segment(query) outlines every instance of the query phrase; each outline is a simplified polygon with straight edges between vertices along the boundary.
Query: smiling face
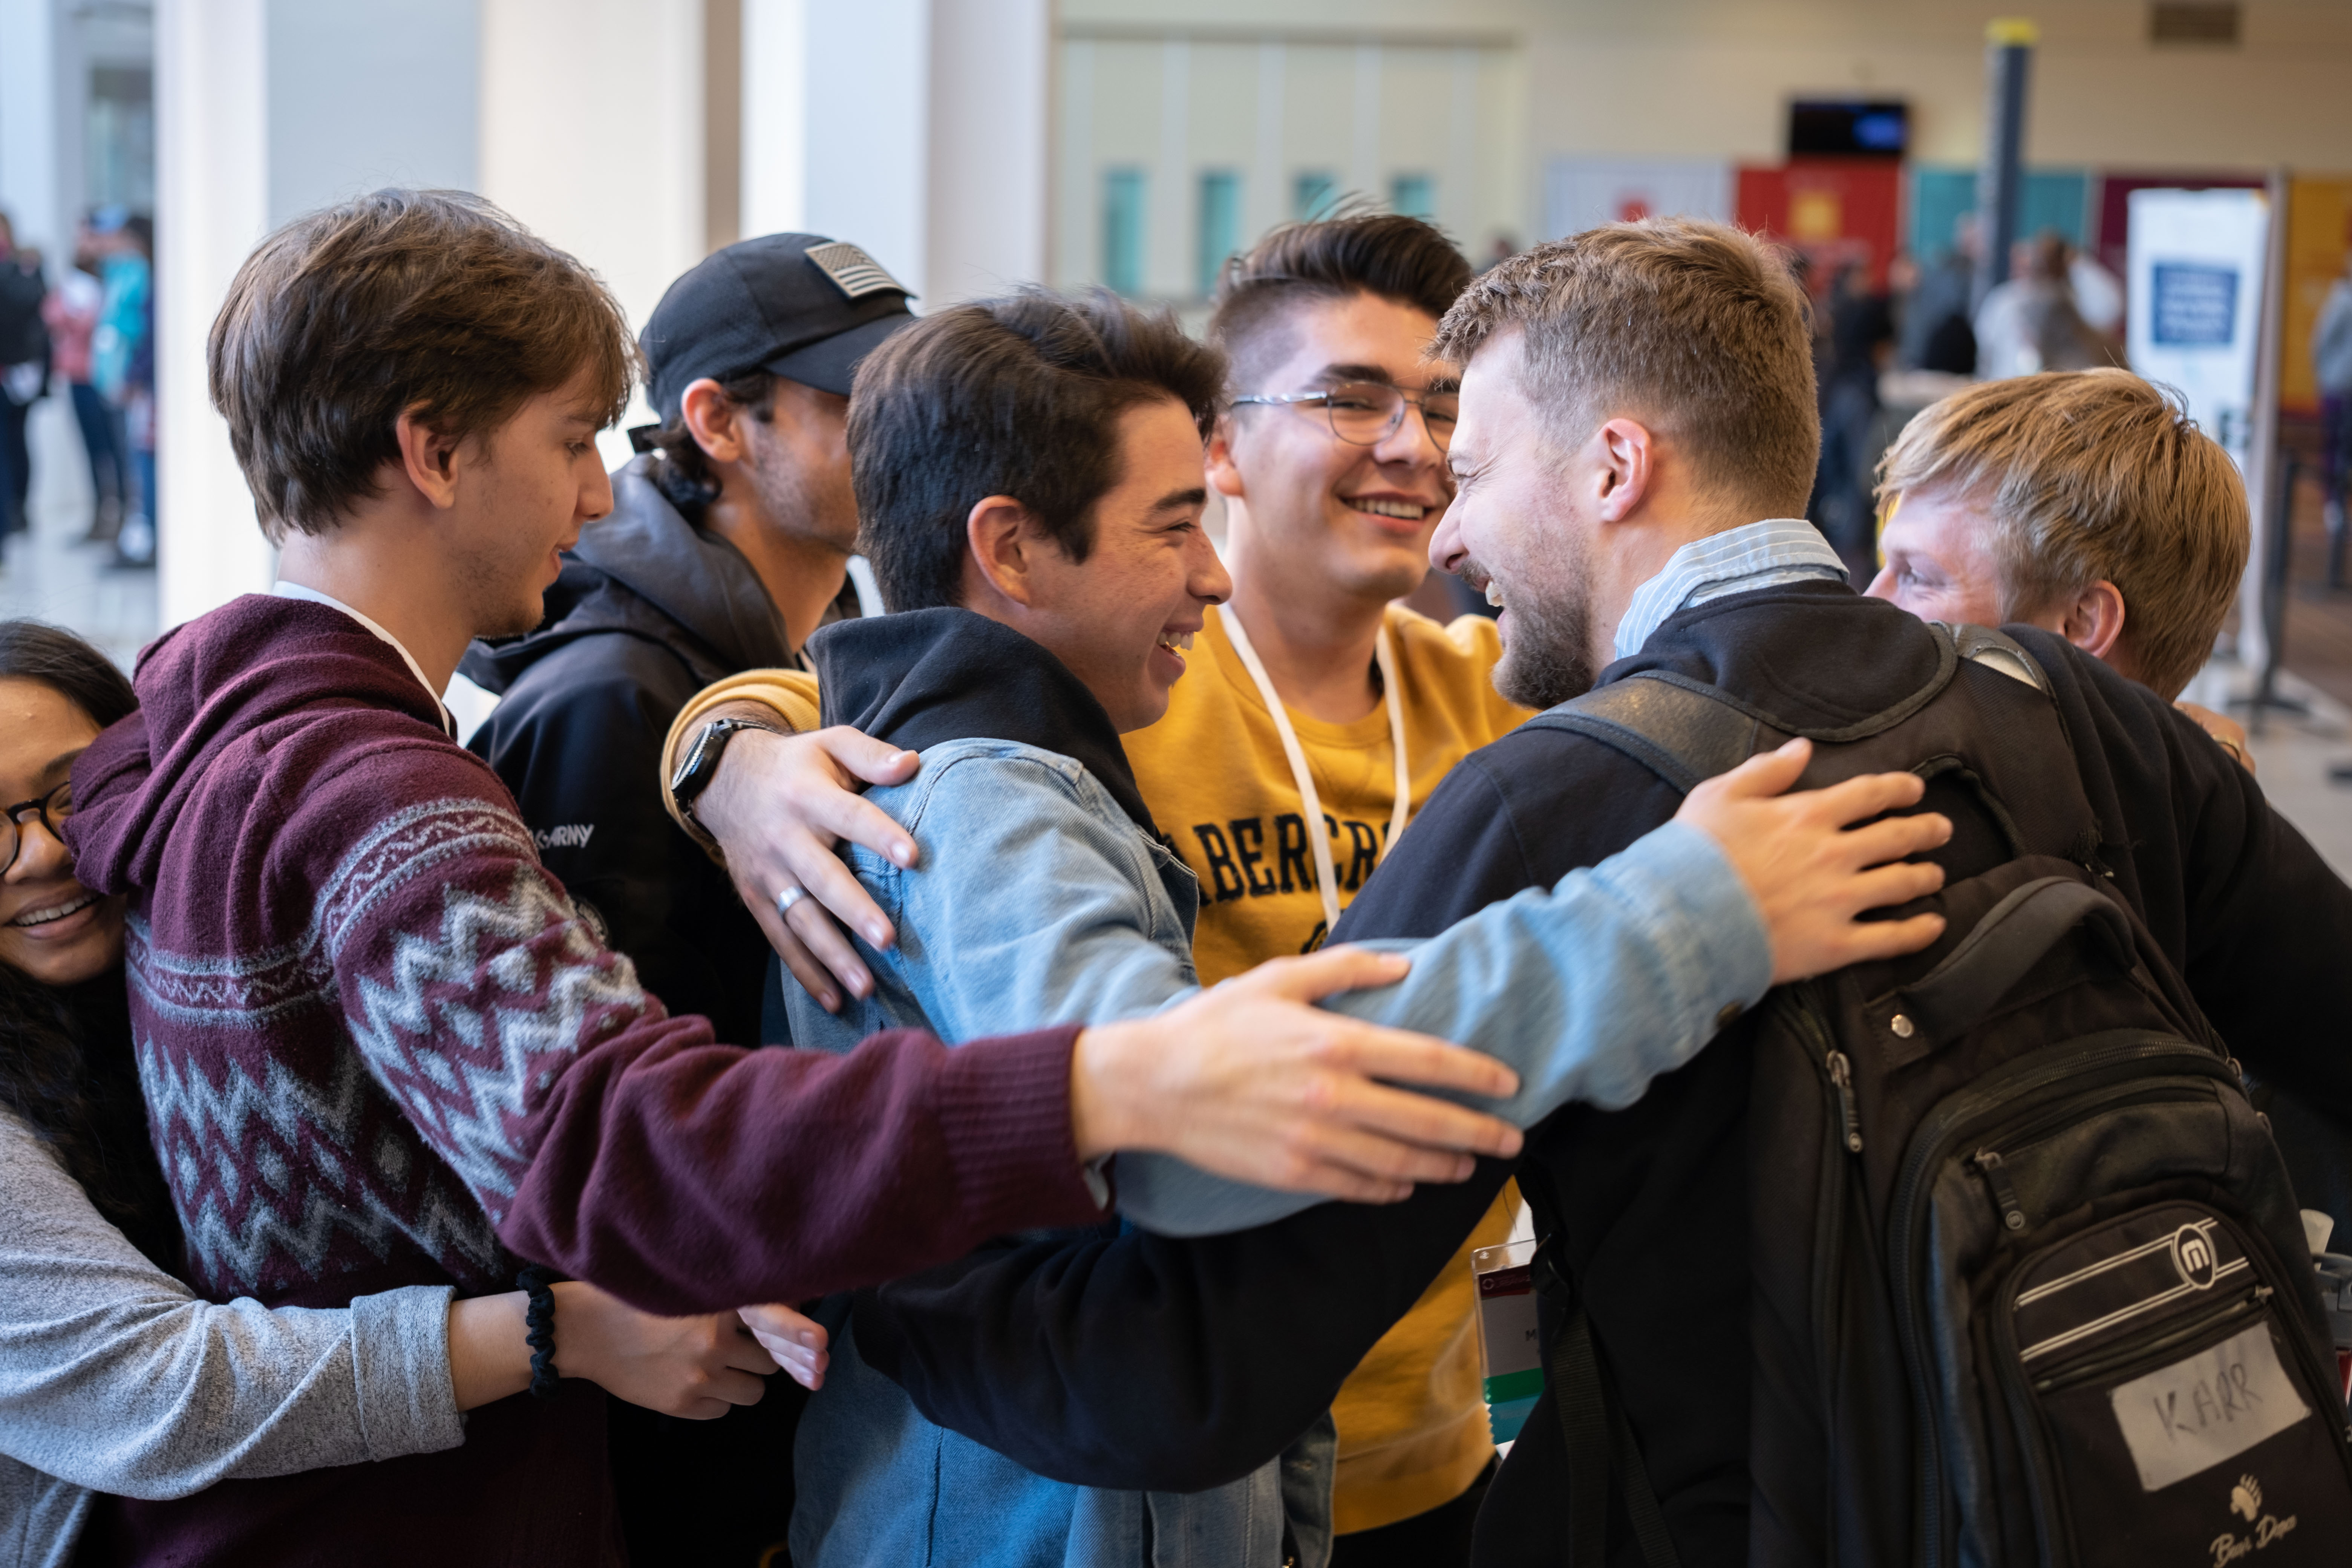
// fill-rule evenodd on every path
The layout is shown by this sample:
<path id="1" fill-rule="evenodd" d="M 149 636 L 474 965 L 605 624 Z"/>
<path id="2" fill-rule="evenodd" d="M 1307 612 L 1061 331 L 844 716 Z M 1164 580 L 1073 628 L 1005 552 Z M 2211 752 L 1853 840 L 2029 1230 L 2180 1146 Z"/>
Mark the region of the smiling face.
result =
<path id="1" fill-rule="evenodd" d="M 1374 447 L 1339 440 L 1322 406 L 1243 405 L 1222 420 L 1208 454 L 1210 479 L 1229 500 L 1234 549 L 1286 583 L 1328 581 L 1352 596 L 1381 603 L 1411 592 L 1427 572 L 1429 540 L 1453 494 L 1444 454 L 1432 442 L 1420 412 L 1410 407 L 1397 428 Z M 1273 331 L 1282 344 L 1254 374 L 1244 392 L 1274 395 L 1328 389 L 1350 382 L 1384 383 L 1415 395 L 1456 384 L 1453 367 L 1422 361 L 1437 322 L 1423 310 L 1360 291 L 1344 300 L 1317 301 L 1296 308 Z"/>
<path id="2" fill-rule="evenodd" d="M 594 441 L 604 414 L 589 371 L 560 389 L 530 397 L 505 425 L 460 447 L 455 462 L 460 478 L 457 504 L 436 516 L 436 527 L 445 533 L 451 589 L 466 606 L 475 636 L 514 636 L 532 630 L 543 617 L 542 595 L 562 571 L 561 552 L 577 544 L 581 527 L 611 510 L 614 494 Z"/>
<path id="3" fill-rule="evenodd" d="M 1431 563 L 1462 577 L 1500 607 L 1498 626 L 1506 650 L 1492 677 L 1497 692 L 1516 702 L 1541 710 L 1588 690 L 1600 662 L 1592 648 L 1592 531 L 1597 523 L 1578 506 L 1579 492 L 1562 474 L 1555 443 L 1522 385 L 1521 336 L 1516 330 L 1492 340 L 1465 368 L 1459 425 L 1449 455 L 1457 493 L 1429 548 Z"/>
<path id="4" fill-rule="evenodd" d="M 121 962 L 125 903 L 121 896 L 100 898 L 81 886 L 72 875 L 72 856 L 36 814 L 27 812 L 17 829 L 20 843 L 15 860 L 0 877 L 0 961 L 43 984 L 61 987 L 93 979 Z M 72 762 L 100 731 L 89 715 L 45 682 L 0 677 L 0 807 L 45 796 L 67 782 Z"/>
<path id="5" fill-rule="evenodd" d="M 1905 491 L 1883 527 L 1880 542 L 1885 563 L 1866 591 L 1870 595 L 1889 601 L 1924 619 L 1957 625 L 2000 626 L 2005 618 L 1998 569 L 1990 545 L 1990 519 L 1969 496 L 1942 487 Z"/>
<path id="6" fill-rule="evenodd" d="M 1091 546 L 1083 561 L 1074 561 L 1041 532 L 1024 542 L 1028 580 L 1016 627 L 1054 652 L 1100 701 L 1121 733 L 1148 726 L 1165 713 L 1171 689 L 1186 668 L 1183 652 L 1203 623 L 1205 607 L 1227 597 L 1232 584 L 1202 528 L 1202 441 L 1191 413 L 1172 398 L 1158 398 L 1129 408 L 1118 419 L 1119 478 L 1093 509 Z"/>

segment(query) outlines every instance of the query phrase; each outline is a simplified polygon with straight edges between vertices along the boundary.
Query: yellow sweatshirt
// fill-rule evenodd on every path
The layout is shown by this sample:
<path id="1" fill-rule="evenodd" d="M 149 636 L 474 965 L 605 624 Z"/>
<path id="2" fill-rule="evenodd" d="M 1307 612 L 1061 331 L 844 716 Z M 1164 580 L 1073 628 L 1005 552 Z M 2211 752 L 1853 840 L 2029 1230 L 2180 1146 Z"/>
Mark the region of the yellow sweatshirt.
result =
<path id="1" fill-rule="evenodd" d="M 1200 879 L 1202 904 L 1193 944 L 1202 983 L 1212 985 L 1267 958 L 1313 950 L 1327 934 L 1296 783 L 1265 702 L 1212 608 L 1164 718 L 1123 741 L 1150 814 Z M 1412 1309 L 1381 1340 L 1343 1387 L 1333 1407 L 1339 1436 L 1334 1522 L 1341 1534 L 1376 1528 L 1440 1507 L 1464 1492 L 1494 1455 L 1480 1394 L 1469 1251 L 1505 1241 L 1518 1196 L 1507 1186 L 1470 1238 Z M 1493 622 L 1468 616 L 1448 626 L 1394 605 L 1387 614 L 1399 674 L 1412 810 L 1418 808 L 1461 758 L 1514 728 L 1528 713 L 1495 694 L 1488 676 L 1502 649 Z M 1321 802 L 1343 910 L 1377 862 L 1394 807 L 1395 767 L 1385 701 L 1352 723 L 1328 724 L 1291 710 L 1289 716 Z M 800 729 L 814 725 L 814 679 L 781 669 L 733 677 L 698 694 L 673 724 L 668 750 L 674 754 L 712 706 L 734 697 L 767 701 Z"/>
<path id="2" fill-rule="evenodd" d="M 1212 608 L 1164 718 L 1123 741 L 1152 817 L 1200 879 L 1202 900 L 1193 948 L 1202 983 L 1209 985 L 1274 956 L 1313 950 L 1328 934 L 1301 814 L 1301 796 L 1265 701 Z M 1469 1251 L 1505 1241 L 1518 1198 L 1507 1186 L 1470 1239 L 1411 1310 L 1381 1340 L 1343 1387 L 1333 1407 L 1339 1436 L 1334 1523 L 1341 1534 L 1372 1529 L 1424 1512 L 1459 1497 L 1494 1456 L 1480 1393 Z M 1468 616 L 1448 626 L 1396 605 L 1387 613 L 1402 695 L 1412 809 L 1417 809 L 1462 757 L 1504 734 L 1528 715 L 1494 692 L 1489 675 L 1502 650 L 1494 622 Z M 1378 861 L 1395 801 L 1395 763 L 1385 701 L 1358 721 L 1332 725 L 1291 710 L 1288 714 L 1320 801 L 1343 910 Z"/>

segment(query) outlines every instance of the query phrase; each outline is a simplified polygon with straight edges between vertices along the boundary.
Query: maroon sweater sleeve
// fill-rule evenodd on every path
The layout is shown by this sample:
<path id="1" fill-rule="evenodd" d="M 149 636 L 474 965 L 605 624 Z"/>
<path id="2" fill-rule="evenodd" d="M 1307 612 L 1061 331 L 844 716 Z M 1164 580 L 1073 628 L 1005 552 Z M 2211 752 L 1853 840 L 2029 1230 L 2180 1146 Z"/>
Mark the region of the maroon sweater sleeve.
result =
<path id="1" fill-rule="evenodd" d="M 1095 1224 L 1106 1216 L 1085 1184 L 1069 1120 L 1069 1072 L 1076 1026 L 971 1042 L 950 1052 L 928 1032 L 894 1031 L 874 1036 L 847 1056 L 782 1048 L 747 1050 L 711 1043 L 704 1020 L 677 1017 L 658 1026 L 662 1038 L 647 1047 L 640 1030 L 588 1049 L 562 1074 L 533 1118 L 534 1156 L 499 1228 L 513 1250 L 602 1287 L 643 1310 L 676 1315 L 808 1298 L 887 1279 L 956 1258 L 992 1237 L 1024 1228 Z"/>

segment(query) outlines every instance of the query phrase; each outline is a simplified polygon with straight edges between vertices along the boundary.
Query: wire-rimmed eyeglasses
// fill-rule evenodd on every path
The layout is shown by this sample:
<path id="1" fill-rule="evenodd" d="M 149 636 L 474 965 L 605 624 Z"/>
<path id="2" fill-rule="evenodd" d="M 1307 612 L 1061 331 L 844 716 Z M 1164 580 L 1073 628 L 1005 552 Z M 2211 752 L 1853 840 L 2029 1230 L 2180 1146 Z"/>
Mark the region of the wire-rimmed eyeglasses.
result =
<path id="1" fill-rule="evenodd" d="M 1401 426 L 1408 405 L 1419 407 L 1430 441 L 1441 453 L 1449 447 L 1458 413 L 1459 393 L 1448 391 L 1412 394 L 1383 383 L 1352 382 L 1327 389 L 1282 395 L 1251 395 L 1234 398 L 1234 404 L 1294 406 L 1322 406 L 1334 437 L 1342 441 L 1363 447 L 1376 446 L 1394 433 Z"/>
<path id="2" fill-rule="evenodd" d="M 0 875 L 12 868 L 22 847 L 21 819 L 28 813 L 37 814 L 46 831 L 61 841 L 60 826 L 72 813 L 71 785 L 69 782 L 58 785 L 45 795 L 8 806 L 0 815 Z"/>

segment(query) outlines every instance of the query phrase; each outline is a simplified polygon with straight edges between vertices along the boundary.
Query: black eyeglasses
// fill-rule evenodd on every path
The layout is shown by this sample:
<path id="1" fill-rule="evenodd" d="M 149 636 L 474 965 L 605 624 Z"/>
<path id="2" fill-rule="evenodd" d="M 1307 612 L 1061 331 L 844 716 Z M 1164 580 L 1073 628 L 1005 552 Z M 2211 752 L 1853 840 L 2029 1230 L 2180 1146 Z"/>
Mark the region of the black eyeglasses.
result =
<path id="1" fill-rule="evenodd" d="M 58 785 L 48 794 L 8 806 L 0 816 L 0 875 L 12 868 L 23 844 L 20 820 L 28 813 L 37 814 L 46 831 L 61 841 L 60 826 L 73 811 L 70 782 Z"/>
<path id="2" fill-rule="evenodd" d="M 1353 382 L 1325 390 L 1283 395 L 1255 395 L 1235 397 L 1235 405 L 1323 406 L 1334 437 L 1351 445 L 1378 446 L 1400 427 L 1408 405 L 1419 407 L 1431 443 L 1442 453 L 1449 447 L 1458 414 L 1458 392 L 1409 394 L 1389 384 Z"/>

